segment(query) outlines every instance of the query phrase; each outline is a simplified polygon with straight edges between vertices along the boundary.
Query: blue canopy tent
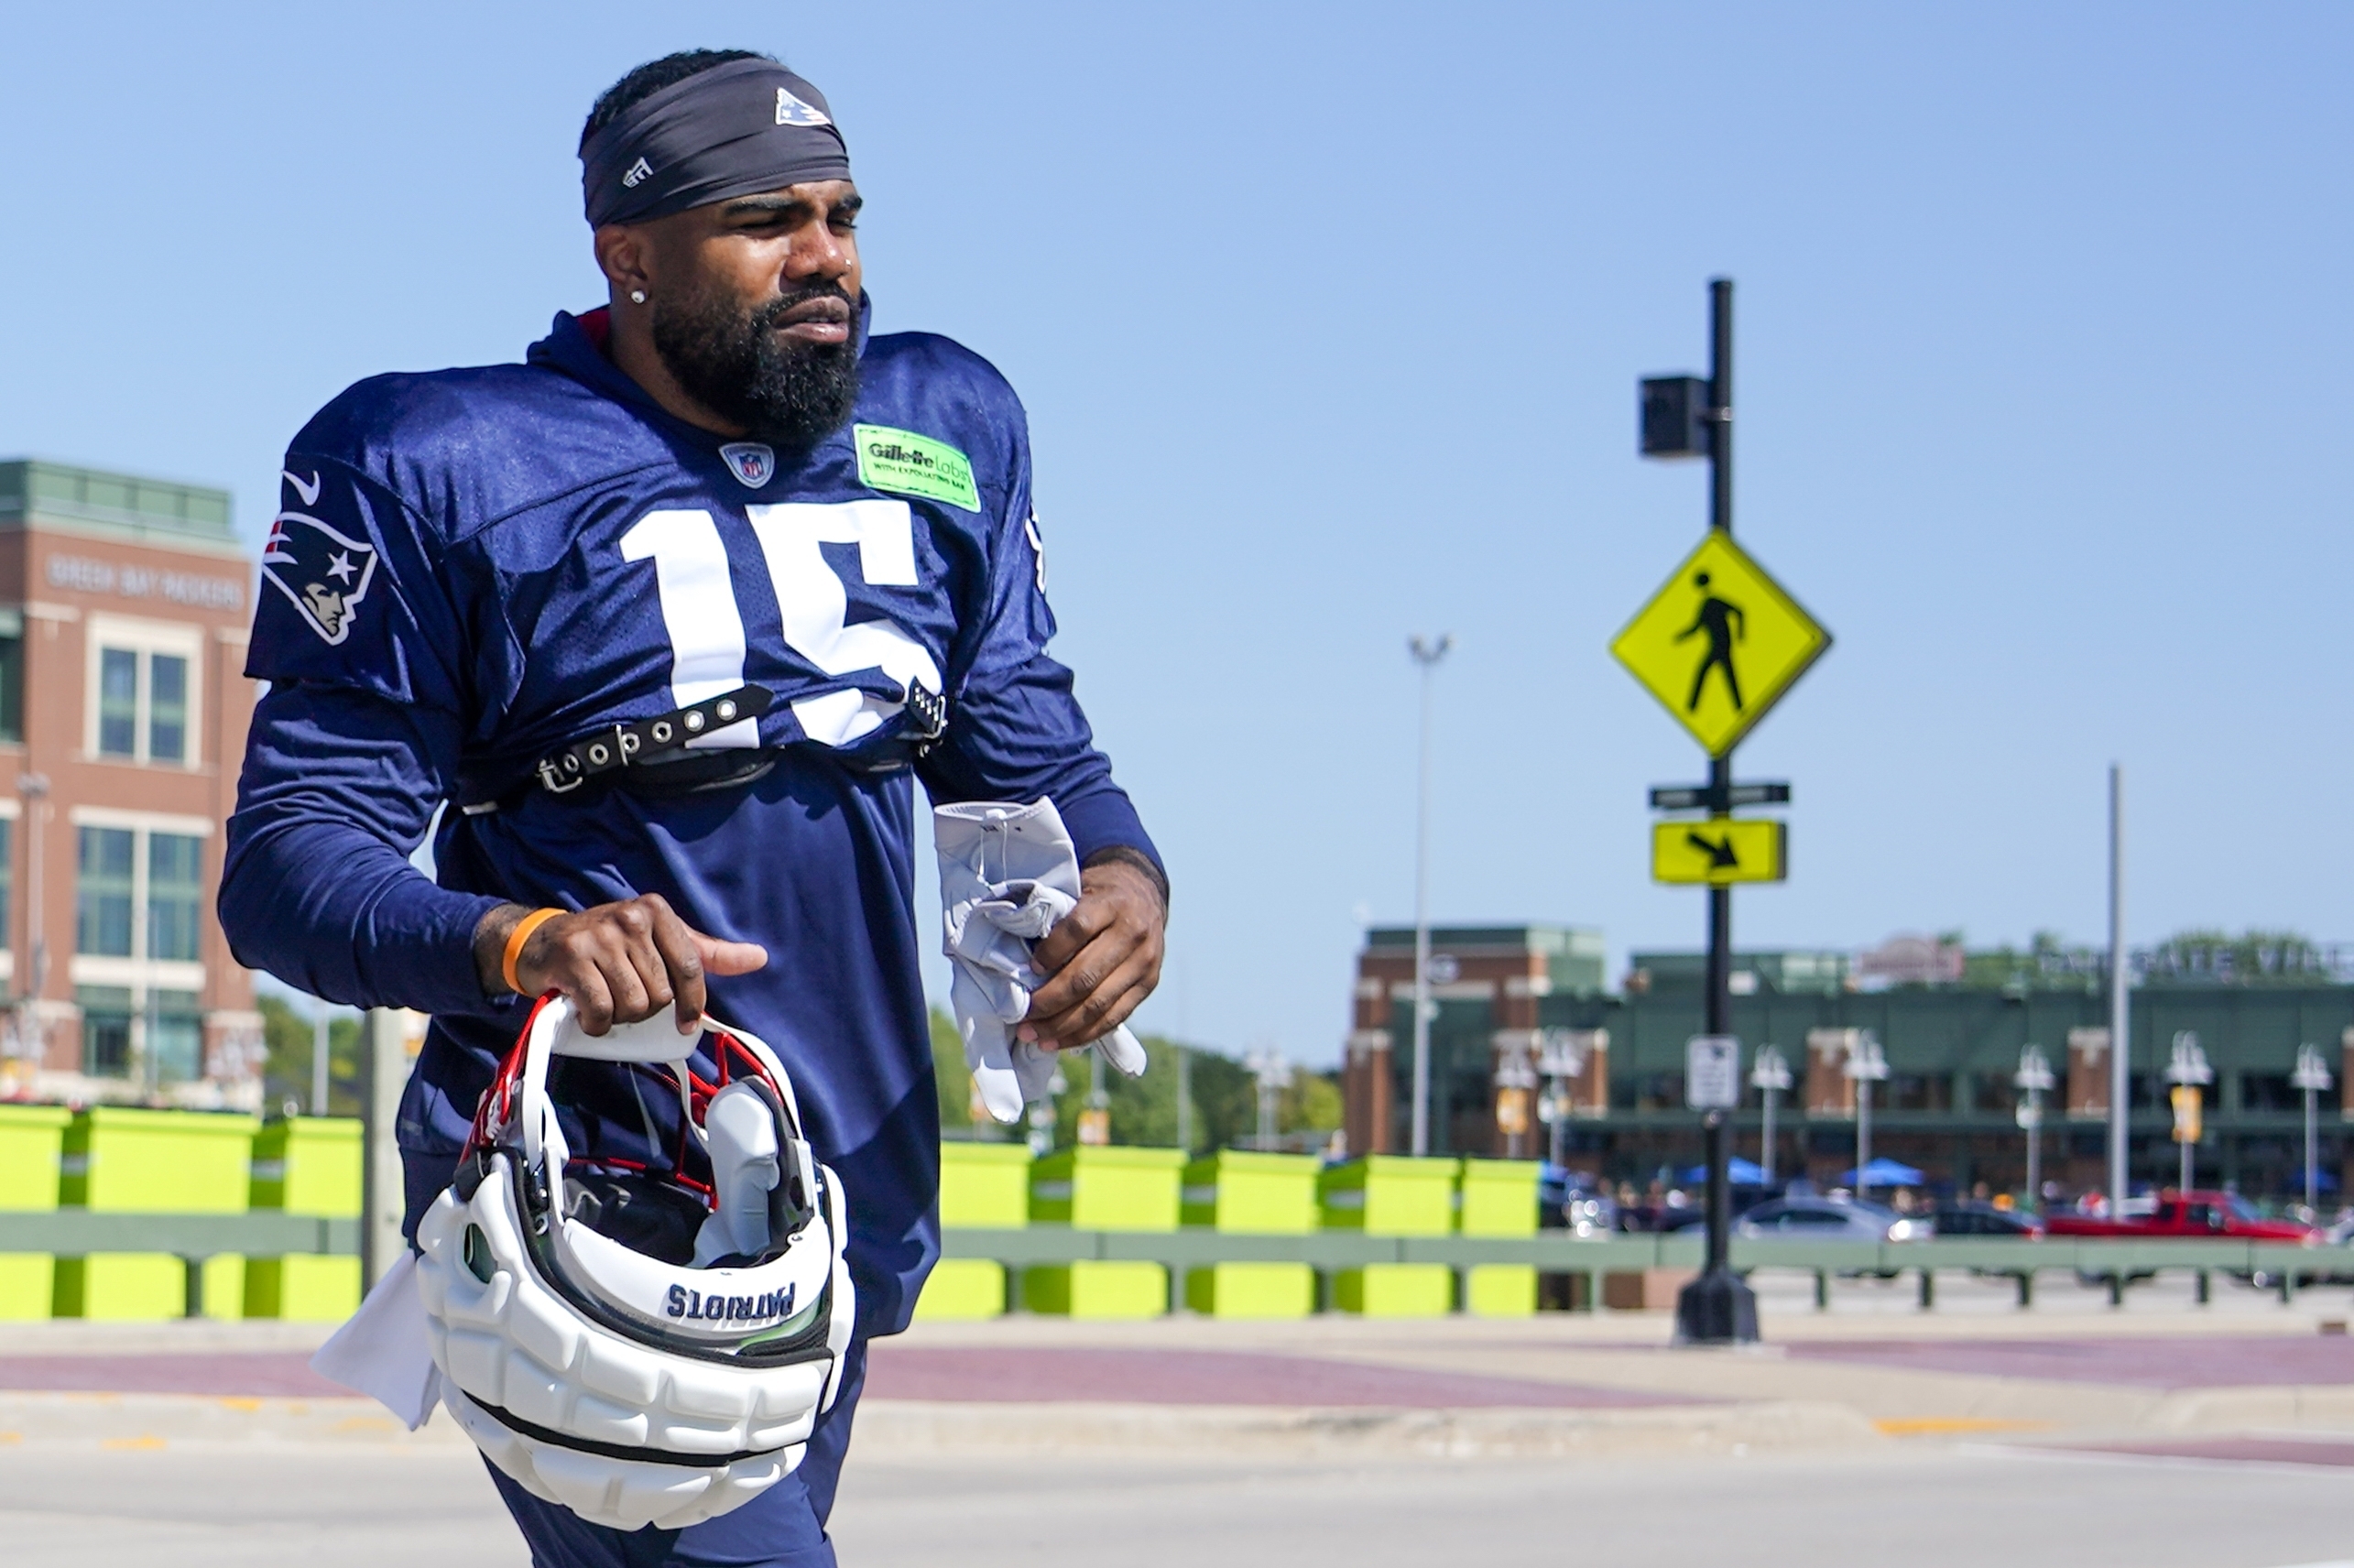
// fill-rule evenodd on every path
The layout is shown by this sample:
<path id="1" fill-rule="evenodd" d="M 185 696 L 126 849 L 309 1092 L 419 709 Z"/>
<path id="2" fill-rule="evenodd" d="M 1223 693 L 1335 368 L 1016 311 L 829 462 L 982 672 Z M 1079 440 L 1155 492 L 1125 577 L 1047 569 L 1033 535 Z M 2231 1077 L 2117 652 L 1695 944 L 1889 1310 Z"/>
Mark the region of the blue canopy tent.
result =
<path id="1" fill-rule="evenodd" d="M 1728 1183 L 1735 1186 L 1763 1187 L 1766 1183 L 1766 1172 L 1756 1163 L 1736 1156 L 1728 1160 Z M 1707 1179 L 1706 1166 L 1695 1166 L 1683 1171 L 1681 1178 L 1686 1183 L 1702 1182 Z"/>
<path id="2" fill-rule="evenodd" d="M 1842 1179 L 1847 1184 L 1859 1191 L 1869 1188 L 1916 1187 L 1924 1181 L 1924 1171 L 1891 1159 L 1880 1156 L 1859 1169 L 1846 1171 Z"/>

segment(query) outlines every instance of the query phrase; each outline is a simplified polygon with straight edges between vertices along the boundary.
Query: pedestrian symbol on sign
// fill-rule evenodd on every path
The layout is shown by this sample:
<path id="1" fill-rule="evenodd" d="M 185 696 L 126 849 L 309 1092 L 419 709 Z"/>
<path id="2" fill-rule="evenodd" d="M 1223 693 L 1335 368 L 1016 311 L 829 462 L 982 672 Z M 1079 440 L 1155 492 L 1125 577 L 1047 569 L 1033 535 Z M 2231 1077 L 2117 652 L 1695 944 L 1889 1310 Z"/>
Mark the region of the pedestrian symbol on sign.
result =
<path id="1" fill-rule="evenodd" d="M 1705 630 L 1707 639 L 1706 656 L 1695 675 L 1685 712 L 1696 712 L 1710 670 L 1721 670 L 1725 687 L 1737 713 L 1744 707 L 1733 657 L 1734 642 L 1746 636 L 1746 619 L 1739 606 L 1709 592 L 1712 577 L 1706 570 L 1695 574 L 1694 586 L 1705 595 L 1693 621 L 1674 640 L 1682 642 Z"/>
<path id="2" fill-rule="evenodd" d="M 1712 531 L 1616 637 L 1611 650 L 1680 724 L 1715 757 L 1726 756 L 1830 644 L 1830 636 L 1723 531 Z"/>

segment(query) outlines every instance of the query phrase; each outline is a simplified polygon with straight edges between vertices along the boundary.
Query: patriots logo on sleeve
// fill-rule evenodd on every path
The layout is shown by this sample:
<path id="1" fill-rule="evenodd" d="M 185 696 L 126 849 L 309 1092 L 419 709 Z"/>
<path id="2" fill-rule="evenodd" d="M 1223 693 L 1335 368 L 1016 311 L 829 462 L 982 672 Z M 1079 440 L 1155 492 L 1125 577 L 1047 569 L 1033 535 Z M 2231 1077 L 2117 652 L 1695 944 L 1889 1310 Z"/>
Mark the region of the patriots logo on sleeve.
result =
<path id="1" fill-rule="evenodd" d="M 285 594 L 313 630 L 330 645 L 341 645 L 348 637 L 357 608 L 367 593 L 378 561 L 375 546 L 351 538 L 314 517 L 289 510 L 275 517 L 261 560 L 262 575 Z M 308 495 L 317 494 L 315 477 Z"/>

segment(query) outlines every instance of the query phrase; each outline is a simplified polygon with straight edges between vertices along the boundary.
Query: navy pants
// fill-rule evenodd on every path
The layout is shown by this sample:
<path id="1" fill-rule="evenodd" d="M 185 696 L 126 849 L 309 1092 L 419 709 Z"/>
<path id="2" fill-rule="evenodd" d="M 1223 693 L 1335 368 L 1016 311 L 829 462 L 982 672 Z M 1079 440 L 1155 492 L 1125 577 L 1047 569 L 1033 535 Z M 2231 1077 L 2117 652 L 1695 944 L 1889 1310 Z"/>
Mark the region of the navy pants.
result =
<path id="1" fill-rule="evenodd" d="M 486 1462 L 493 1480 L 529 1545 L 534 1568 L 834 1568 L 836 1557 L 825 1530 L 845 1456 L 866 1364 L 866 1345 L 855 1341 L 848 1350 L 836 1402 L 819 1421 L 798 1469 L 742 1507 L 680 1531 L 648 1528 L 631 1532 L 588 1523 L 562 1506 L 541 1500 Z M 407 1234 L 412 1240 L 419 1217 L 452 1179 L 454 1157 L 403 1151 Z"/>

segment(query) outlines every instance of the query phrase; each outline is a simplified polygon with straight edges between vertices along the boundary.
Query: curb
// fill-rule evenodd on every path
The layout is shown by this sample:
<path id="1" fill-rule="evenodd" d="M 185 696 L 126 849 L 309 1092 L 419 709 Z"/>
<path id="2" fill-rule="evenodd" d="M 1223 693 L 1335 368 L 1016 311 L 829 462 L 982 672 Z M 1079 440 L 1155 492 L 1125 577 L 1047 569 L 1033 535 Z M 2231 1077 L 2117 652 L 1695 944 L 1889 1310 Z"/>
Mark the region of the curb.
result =
<path id="1" fill-rule="evenodd" d="M 1143 1455 L 1405 1455 L 1429 1457 L 1551 1456 L 1610 1454 L 1720 1454 L 1886 1444 L 1889 1440 L 1858 1411 L 1841 1405 L 1807 1401 L 1599 1410 L 1332 1409 L 1271 1407 L 874 1400 L 858 1408 L 856 1445 L 866 1457 L 1016 1452 L 1040 1454 L 1117 1452 Z"/>

